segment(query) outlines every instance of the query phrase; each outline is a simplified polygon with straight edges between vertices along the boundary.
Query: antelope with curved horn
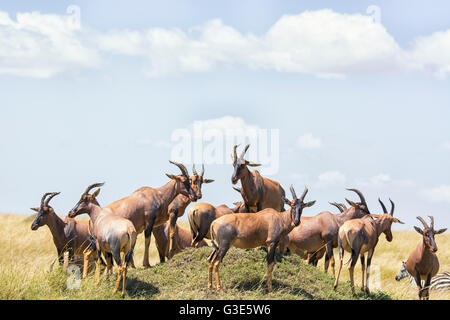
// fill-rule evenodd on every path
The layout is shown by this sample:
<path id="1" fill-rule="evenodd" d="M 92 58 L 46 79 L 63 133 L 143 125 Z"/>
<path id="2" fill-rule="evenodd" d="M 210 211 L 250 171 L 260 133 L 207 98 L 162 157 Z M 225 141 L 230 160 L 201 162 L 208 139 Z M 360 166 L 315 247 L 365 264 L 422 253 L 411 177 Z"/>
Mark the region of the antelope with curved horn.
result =
<path id="1" fill-rule="evenodd" d="M 188 212 L 188 216 L 192 237 L 192 247 L 198 247 L 201 242 L 206 238 L 211 239 L 210 231 L 210 227 L 213 221 L 225 215 L 236 213 L 244 213 L 248 212 L 248 209 L 243 201 L 241 201 L 234 203 L 235 207 L 231 208 L 225 205 L 216 206 L 206 203 L 198 203 L 191 207 Z"/>
<path id="2" fill-rule="evenodd" d="M 416 218 L 423 224 L 424 229 L 415 226 L 414 228 L 422 237 L 422 241 L 412 253 L 406 263 L 406 268 L 409 274 L 413 276 L 419 289 L 419 300 L 429 300 L 429 291 L 432 278 L 439 272 L 439 261 L 436 254 L 438 250 L 435 240 L 435 235 L 444 233 L 447 229 L 434 230 L 434 217 L 430 216 L 431 223 L 430 227 L 421 216 Z M 426 280 L 424 286 L 422 286 L 422 280 Z"/>
<path id="3" fill-rule="evenodd" d="M 275 262 L 275 250 L 280 242 L 292 229 L 300 224 L 300 219 L 304 208 L 313 206 L 315 201 L 303 203 L 308 191 L 307 187 L 301 197 L 297 198 L 294 188 L 290 188 L 293 198 L 292 202 L 284 198 L 286 203 L 290 205 L 290 209 L 282 212 L 269 208 L 256 213 L 245 213 L 224 215 L 213 222 L 210 229 L 213 245 L 215 249 L 208 259 L 209 263 L 208 274 L 208 287 L 212 288 L 212 274 L 214 271 L 217 290 L 221 292 L 221 286 L 219 274 L 219 266 L 227 252 L 232 246 L 243 249 L 251 249 L 266 246 L 268 249 L 267 257 L 268 269 L 268 292 L 272 293 L 272 275 Z"/>
<path id="4" fill-rule="evenodd" d="M 240 179 L 242 187 L 242 196 L 249 209 L 249 212 L 257 212 L 267 208 L 272 208 L 278 211 L 284 211 L 284 203 L 285 191 L 278 182 L 261 176 L 257 170 L 253 171 L 249 171 L 248 167 L 256 167 L 261 165 L 244 159 L 244 155 L 250 147 L 249 143 L 244 149 L 239 157 L 237 155 L 237 149 L 238 145 L 235 145 L 233 149 L 233 157 L 232 155 L 234 171 L 231 180 L 234 186 Z"/>
<path id="5" fill-rule="evenodd" d="M 358 189 L 346 189 L 356 193 L 362 202 L 358 203 L 347 200 L 353 205 L 340 214 L 333 214 L 327 211 L 320 213 L 313 217 L 302 217 L 302 223 L 297 227 L 293 229 L 289 235 L 289 242 L 288 247 L 291 252 L 307 252 L 310 256 L 309 263 L 313 265 L 317 265 L 317 259 L 326 249 L 324 269 L 327 274 L 330 263 L 332 268 L 333 276 L 335 276 L 335 262 L 333 248 L 338 247 L 338 238 L 339 228 L 347 221 L 352 219 L 364 217 L 369 214 L 368 208 L 364 195 Z"/>
<path id="6" fill-rule="evenodd" d="M 107 206 L 105 208 L 115 214 L 131 221 L 136 229 L 137 235 L 145 231 L 145 240 L 143 266 L 150 267 L 149 258 L 149 249 L 153 227 L 163 224 L 169 220 L 169 212 L 168 207 L 179 194 L 186 196 L 192 201 L 197 201 L 197 196 L 193 190 L 190 178 L 188 171 L 184 165 L 172 161 L 168 161 L 172 164 L 176 165 L 181 171 L 181 175 L 166 174 L 171 180 L 163 186 L 159 188 L 142 187 L 135 191 L 130 195 Z M 134 267 L 133 258 L 130 263 Z"/>
<path id="7" fill-rule="evenodd" d="M 52 235 L 54 243 L 56 247 L 58 255 L 58 262 L 66 268 L 69 262 L 82 257 L 87 261 L 94 259 L 97 255 L 89 254 L 85 254 L 92 246 L 92 241 L 89 229 L 89 221 L 80 220 L 80 221 L 66 217 L 64 220 L 59 217 L 49 203 L 56 196 L 60 194 L 59 192 L 55 192 L 51 193 L 45 193 L 41 199 L 40 207 L 30 209 L 38 213 L 31 226 L 31 230 L 36 231 L 42 226 L 47 225 Z M 64 261 L 64 252 L 69 252 L 69 261 Z M 87 266 L 82 273 L 87 274 Z"/>
<path id="8" fill-rule="evenodd" d="M 392 242 L 393 238 L 391 230 L 392 223 L 398 223 L 405 224 L 393 216 L 395 206 L 391 199 L 392 208 L 390 213 L 387 212 L 386 208 L 380 199 L 379 200 L 385 214 L 378 215 L 371 214 L 362 218 L 350 220 L 344 223 L 339 230 L 339 237 L 338 242 L 340 262 L 339 270 L 335 282 L 334 289 L 337 289 L 343 264 L 344 251 L 351 252 L 351 262 L 349 269 L 352 292 L 355 296 L 354 281 L 354 268 L 360 256 L 362 268 L 362 283 L 361 290 L 367 294 L 370 294 L 369 284 L 370 270 L 372 260 L 376 246 L 379 240 L 379 236 L 384 233 L 388 242 Z M 368 253 L 367 262 L 367 270 L 366 268 L 365 253 Z M 366 209 L 368 204 L 363 204 Z"/>
<path id="9" fill-rule="evenodd" d="M 169 258 L 169 247 L 170 227 L 170 223 L 166 221 L 166 223 L 157 227 L 153 228 L 153 233 L 155 240 L 156 247 L 158 251 L 160 259 L 160 263 L 164 263 L 166 258 Z M 187 230 L 175 224 L 175 230 L 174 235 L 175 239 L 174 244 L 175 245 L 174 250 L 172 257 L 180 252 L 185 249 L 192 247 L 191 240 L 191 233 Z M 199 247 L 208 246 L 206 242 L 203 239 L 198 246 Z"/>
<path id="10" fill-rule="evenodd" d="M 96 242 L 96 250 L 98 255 L 97 268 L 97 284 L 100 280 L 100 263 L 101 265 L 100 254 L 103 253 L 107 258 L 107 278 L 112 272 L 113 265 L 112 257 L 119 268 L 118 276 L 113 294 L 117 292 L 122 278 L 123 278 L 122 293 L 122 297 L 125 297 L 126 286 L 127 267 L 131 260 L 133 254 L 137 236 L 136 229 L 131 221 L 115 214 L 108 208 L 101 208 L 96 199 L 104 183 L 96 183 L 89 186 L 82 195 L 79 201 L 69 213 L 69 217 L 73 218 L 78 215 L 86 213 L 90 216 L 93 226 L 93 231 Z M 89 193 L 93 188 L 99 188 L 90 195 Z"/>
<path id="11" fill-rule="evenodd" d="M 186 209 L 188 205 L 192 202 L 191 198 L 186 196 L 180 193 L 170 204 L 168 208 L 169 220 L 169 246 L 167 256 L 168 259 L 171 259 L 178 249 L 175 248 L 180 247 L 185 247 L 184 243 L 177 245 L 176 241 L 180 238 L 176 236 L 176 223 L 178 218 L 184 215 Z M 205 171 L 203 164 L 200 174 L 198 174 L 195 168 L 195 163 L 192 169 L 194 175 L 190 177 L 191 181 L 191 187 L 196 195 L 197 200 L 201 199 L 202 195 L 201 188 L 204 183 L 209 184 L 215 181 L 211 179 L 205 179 L 204 176 Z M 158 231 L 158 235 L 162 235 L 160 231 Z M 156 237 L 155 232 L 154 235 Z"/>

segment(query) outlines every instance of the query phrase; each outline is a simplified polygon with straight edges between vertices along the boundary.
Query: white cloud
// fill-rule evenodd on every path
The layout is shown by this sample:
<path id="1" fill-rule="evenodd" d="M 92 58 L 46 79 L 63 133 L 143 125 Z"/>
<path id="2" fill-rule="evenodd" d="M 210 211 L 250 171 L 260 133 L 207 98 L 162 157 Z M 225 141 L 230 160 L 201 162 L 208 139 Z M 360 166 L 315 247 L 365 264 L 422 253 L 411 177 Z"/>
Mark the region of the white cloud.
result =
<path id="1" fill-rule="evenodd" d="M 380 185 L 388 183 L 390 183 L 392 180 L 389 174 L 385 174 L 384 173 L 377 175 L 371 178 L 370 177 L 370 182 L 375 185 Z"/>
<path id="2" fill-rule="evenodd" d="M 341 79 L 350 74 L 415 70 L 432 73 L 443 78 L 450 72 L 450 30 L 436 32 L 430 35 L 416 38 L 409 50 L 402 49 L 381 23 L 374 22 L 372 16 L 361 14 L 343 14 L 326 9 L 281 16 L 263 35 L 245 34 L 225 24 L 219 19 L 214 19 L 186 30 L 158 28 L 139 30 L 122 29 L 106 31 L 71 27 L 71 16 L 48 14 L 42 14 L 38 12 L 18 13 L 15 22 L 10 18 L 8 13 L 0 11 L 0 73 L 32 77 L 48 78 L 64 72 L 88 68 L 98 68 L 108 54 L 138 57 L 144 61 L 144 73 L 152 78 L 184 73 L 210 72 L 223 68 L 245 68 L 251 70 L 269 70 L 308 74 L 327 79 Z"/>
<path id="3" fill-rule="evenodd" d="M 450 30 L 449 30 L 432 33 L 431 35 L 415 38 L 412 50 L 408 54 L 409 58 L 413 67 L 433 74 L 444 79 L 450 72 Z"/>
<path id="4" fill-rule="evenodd" d="M 319 175 L 318 180 L 317 186 L 319 187 L 323 187 L 327 186 L 334 185 L 344 184 L 347 180 L 345 175 L 342 173 L 338 171 L 329 171 L 323 173 Z"/>
<path id="5" fill-rule="evenodd" d="M 360 179 L 354 183 L 364 187 L 379 188 L 387 186 L 403 188 L 407 188 L 415 186 L 414 180 L 408 179 L 396 179 L 392 178 L 390 174 L 384 173 L 380 173 L 380 174 L 373 176 L 368 179 Z"/>
<path id="6" fill-rule="evenodd" d="M 0 11 L 0 74 L 6 74 L 20 76 L 40 78 L 48 78 L 63 72 L 83 68 L 94 68 L 99 66 L 101 60 L 96 50 L 90 47 L 82 41 L 84 30 L 73 28 L 69 16 L 42 14 L 38 12 L 24 13 L 18 13 L 14 22 L 7 13 Z"/>
<path id="7" fill-rule="evenodd" d="M 448 185 L 442 185 L 440 186 L 435 188 L 427 189 L 423 190 L 422 193 L 429 201 L 434 202 L 445 202 L 450 203 L 450 186 Z"/>
<path id="8" fill-rule="evenodd" d="M 316 149 L 321 147 L 322 146 L 322 142 L 320 138 L 315 137 L 310 133 L 308 133 L 298 138 L 297 142 L 297 146 L 302 149 Z"/>

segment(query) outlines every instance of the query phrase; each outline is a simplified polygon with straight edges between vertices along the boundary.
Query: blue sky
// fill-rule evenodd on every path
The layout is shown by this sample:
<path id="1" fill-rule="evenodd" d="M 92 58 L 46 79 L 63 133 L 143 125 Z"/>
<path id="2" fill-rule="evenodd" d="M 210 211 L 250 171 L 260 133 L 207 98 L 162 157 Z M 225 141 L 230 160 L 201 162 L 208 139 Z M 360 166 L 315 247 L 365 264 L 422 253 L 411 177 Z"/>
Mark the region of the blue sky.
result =
<path id="1" fill-rule="evenodd" d="M 298 189 L 309 186 L 311 200 L 319 201 L 305 216 L 331 209 L 327 201 L 343 201 L 344 197 L 355 197 L 344 188 L 357 187 L 366 194 L 372 211 L 379 211 L 378 196 L 387 202 L 390 196 L 397 205 L 397 216 L 408 223 L 403 228 L 411 229 L 417 215 L 435 215 L 437 226 L 449 226 L 450 176 L 448 168 L 450 157 L 450 96 L 448 76 L 450 72 L 450 38 L 449 3 L 434 0 L 432 7 L 421 1 L 301 1 L 165 1 L 65 1 L 14 1 L 0 4 L 0 72 L 1 104 L 0 149 L 0 211 L 31 214 L 28 208 L 37 205 L 43 192 L 61 191 L 61 195 L 53 200 L 55 210 L 62 215 L 74 205 L 87 184 L 106 180 L 100 199 L 104 205 L 125 196 L 141 186 L 159 187 L 167 181 L 165 173 L 176 173 L 177 169 L 168 163 L 171 153 L 171 135 L 176 129 L 189 128 L 196 120 L 205 123 L 230 117 L 243 126 L 280 130 L 280 169 L 272 178 L 280 181 L 287 190 L 291 183 Z M 229 164 L 206 165 L 206 175 L 217 182 L 204 186 L 204 202 L 231 204 L 239 199 L 230 182 L 232 169 Z M 80 7 L 80 28 L 75 30 L 66 27 L 68 5 Z M 379 6 L 381 23 L 373 22 L 366 10 L 370 5 Z"/>

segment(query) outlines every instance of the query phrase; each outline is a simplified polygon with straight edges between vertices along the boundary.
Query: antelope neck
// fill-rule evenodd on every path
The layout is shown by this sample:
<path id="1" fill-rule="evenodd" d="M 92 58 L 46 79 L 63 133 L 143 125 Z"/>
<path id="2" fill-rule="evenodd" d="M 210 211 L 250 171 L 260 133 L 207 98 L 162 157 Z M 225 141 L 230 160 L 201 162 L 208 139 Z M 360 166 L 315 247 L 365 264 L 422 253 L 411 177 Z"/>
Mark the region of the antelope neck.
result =
<path id="1" fill-rule="evenodd" d="M 49 215 L 49 221 L 47 224 L 52 234 L 54 243 L 57 248 L 62 248 L 66 245 L 66 241 L 64 233 L 64 228 L 66 224 L 61 218 L 54 213 L 50 213 L 51 217 Z"/>
<path id="2" fill-rule="evenodd" d="M 172 180 L 167 183 L 158 189 L 158 191 L 166 207 L 167 206 L 175 199 L 175 197 L 180 193 L 177 187 L 177 181 L 176 181 L 172 179 Z"/>
<path id="3" fill-rule="evenodd" d="M 240 178 L 243 192 L 244 190 L 244 194 L 245 196 L 244 201 L 248 204 L 253 204 L 254 198 L 249 198 L 249 196 L 253 195 L 257 192 L 256 188 L 252 173 L 250 171 L 246 166 L 243 170 L 243 175 L 241 179 Z"/>

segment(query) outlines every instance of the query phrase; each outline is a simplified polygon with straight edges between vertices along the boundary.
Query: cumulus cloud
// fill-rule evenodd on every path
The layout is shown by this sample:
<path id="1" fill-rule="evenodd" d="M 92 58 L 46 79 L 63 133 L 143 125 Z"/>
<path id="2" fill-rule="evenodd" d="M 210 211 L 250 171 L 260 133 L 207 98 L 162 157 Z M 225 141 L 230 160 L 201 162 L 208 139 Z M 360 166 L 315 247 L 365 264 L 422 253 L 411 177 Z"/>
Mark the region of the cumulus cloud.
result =
<path id="1" fill-rule="evenodd" d="M 426 189 L 422 191 L 423 196 L 432 202 L 445 202 L 450 203 L 450 186 L 448 185 L 441 185 L 441 186 L 434 188 Z"/>
<path id="2" fill-rule="evenodd" d="M 95 68 L 99 66 L 101 60 L 97 51 L 82 39 L 86 36 L 85 30 L 74 28 L 68 16 L 48 14 L 42 14 L 38 12 L 24 13 L 18 13 L 15 21 L 11 19 L 8 13 L 0 11 L 0 74 L 4 74 L 40 78 L 48 78 L 69 70 L 77 70 L 81 68 Z"/>
<path id="3" fill-rule="evenodd" d="M 102 31 L 91 29 L 70 27 L 70 16 L 34 12 L 17 14 L 15 22 L 6 12 L 0 11 L 0 74 L 48 78 L 66 71 L 100 67 L 102 59 L 112 54 L 141 58 L 144 63 L 143 71 L 150 77 L 157 77 L 188 73 L 209 72 L 225 68 L 245 68 L 249 70 L 267 70 L 308 74 L 327 79 L 342 79 L 350 74 L 415 70 L 432 73 L 440 77 L 446 77 L 450 71 L 450 30 L 437 32 L 430 35 L 415 38 L 410 49 L 402 49 L 382 24 L 373 21 L 373 17 L 362 14 L 345 14 L 325 9 L 281 16 L 263 35 L 241 32 L 217 19 L 212 20 L 185 30 L 174 28 L 170 29 L 157 27 L 140 30 L 125 29 Z"/>
<path id="4" fill-rule="evenodd" d="M 318 180 L 317 186 L 320 187 L 324 187 L 334 185 L 344 184 L 347 180 L 345 175 L 339 171 L 329 171 L 323 173 L 319 175 Z"/>
<path id="5" fill-rule="evenodd" d="M 308 133 L 298 138 L 297 142 L 297 146 L 301 149 L 316 149 L 321 147 L 322 146 L 322 142 L 320 138 L 316 137 L 315 137 L 310 133 Z"/>

